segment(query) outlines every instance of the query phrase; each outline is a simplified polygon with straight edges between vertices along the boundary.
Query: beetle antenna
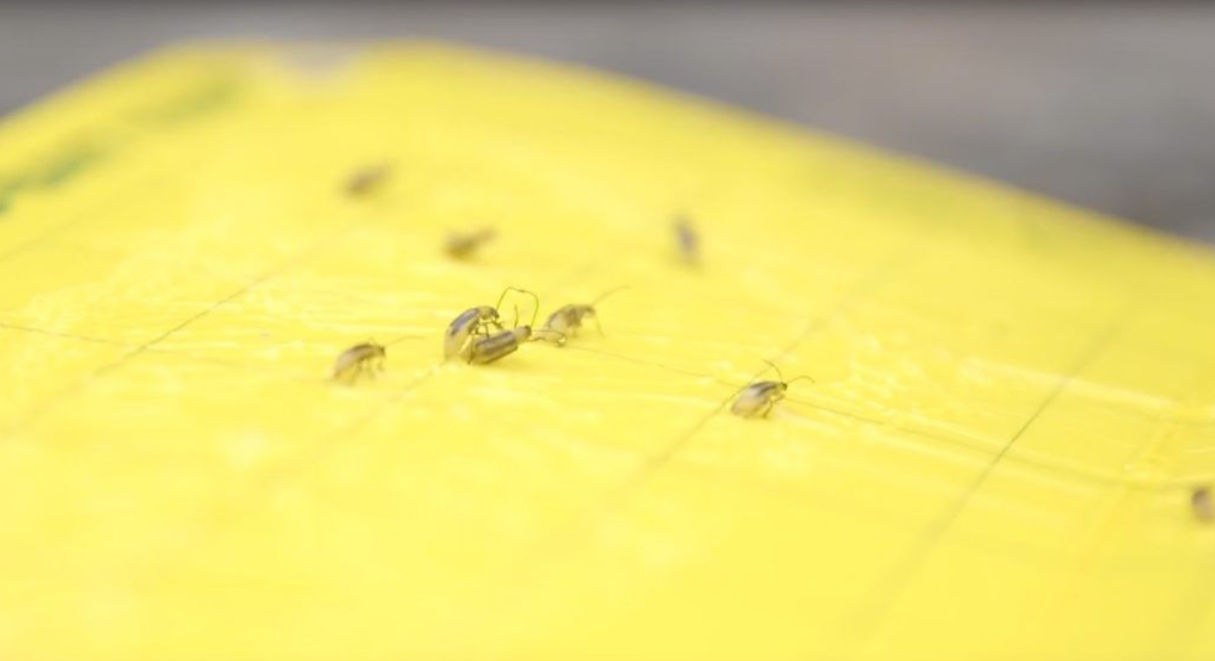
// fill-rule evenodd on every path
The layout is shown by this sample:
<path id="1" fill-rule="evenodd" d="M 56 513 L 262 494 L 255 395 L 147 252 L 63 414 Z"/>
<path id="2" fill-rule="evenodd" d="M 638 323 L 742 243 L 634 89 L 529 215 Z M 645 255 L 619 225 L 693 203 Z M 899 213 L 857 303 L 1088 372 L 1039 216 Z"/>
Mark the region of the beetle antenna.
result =
<path id="1" fill-rule="evenodd" d="M 611 289 L 601 294 L 589 304 L 592 307 L 596 305 L 609 296 L 623 290 L 630 288 L 630 285 L 622 285 Z"/>
<path id="2" fill-rule="evenodd" d="M 406 334 L 399 336 L 381 346 L 387 347 L 408 339 L 422 339 L 421 337 L 416 335 L 410 334 Z"/>
<path id="3" fill-rule="evenodd" d="M 532 317 L 532 324 L 534 327 L 540 304 L 538 295 L 529 290 L 513 286 L 509 286 L 504 289 L 494 309 L 499 309 L 506 296 L 507 292 L 512 291 L 523 293 L 533 298 L 535 305 Z"/>

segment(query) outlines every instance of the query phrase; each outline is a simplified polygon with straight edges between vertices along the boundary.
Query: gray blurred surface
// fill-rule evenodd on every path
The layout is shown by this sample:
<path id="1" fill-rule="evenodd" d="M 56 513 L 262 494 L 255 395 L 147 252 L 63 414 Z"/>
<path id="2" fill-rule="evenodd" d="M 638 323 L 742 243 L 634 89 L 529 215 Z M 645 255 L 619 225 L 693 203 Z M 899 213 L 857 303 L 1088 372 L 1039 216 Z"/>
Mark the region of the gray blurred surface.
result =
<path id="1" fill-rule="evenodd" d="M 1189 235 L 1215 240 L 1215 4 L 1166 6 L 1001 4 L 975 6 L 687 4 L 652 7 L 641 4 L 443 4 L 365 5 L 334 2 L 328 5 L 154 4 L 0 5 L 0 112 L 10 111 L 110 64 L 178 39 L 209 37 L 340 38 L 437 37 L 611 69 L 982 174 L 1075 203 Z"/>

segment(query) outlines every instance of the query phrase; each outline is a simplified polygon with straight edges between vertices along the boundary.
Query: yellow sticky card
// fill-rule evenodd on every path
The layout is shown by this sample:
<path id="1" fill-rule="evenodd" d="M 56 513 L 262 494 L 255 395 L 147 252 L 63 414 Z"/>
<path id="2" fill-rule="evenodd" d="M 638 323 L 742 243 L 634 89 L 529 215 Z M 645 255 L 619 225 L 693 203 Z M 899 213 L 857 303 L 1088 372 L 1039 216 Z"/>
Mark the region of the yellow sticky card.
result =
<path id="1" fill-rule="evenodd" d="M 427 44 L 346 47 L 222 44 L 168 50 L 85 83 L 0 123 L 0 658 L 17 660 L 414 659 L 1215 659 L 1215 527 L 1196 516 L 1191 493 L 1215 477 L 1215 262 L 1207 250 L 1002 187 L 601 73 Z M 536 293 L 506 292 L 498 311 L 502 327 L 534 323 L 533 340 L 485 366 L 442 360 L 444 332 L 464 309 L 495 305 L 508 286 Z M 793 382 L 766 419 L 732 416 L 731 401 L 750 382 L 779 378 L 767 361 Z M 385 366 L 339 384 L 329 379 L 341 352 L 367 341 L 386 346 Z M 587 303 L 618 286 L 562 345 L 537 333 L 560 306 Z M 494 233 L 458 259 L 445 248 L 456 234 Z"/>

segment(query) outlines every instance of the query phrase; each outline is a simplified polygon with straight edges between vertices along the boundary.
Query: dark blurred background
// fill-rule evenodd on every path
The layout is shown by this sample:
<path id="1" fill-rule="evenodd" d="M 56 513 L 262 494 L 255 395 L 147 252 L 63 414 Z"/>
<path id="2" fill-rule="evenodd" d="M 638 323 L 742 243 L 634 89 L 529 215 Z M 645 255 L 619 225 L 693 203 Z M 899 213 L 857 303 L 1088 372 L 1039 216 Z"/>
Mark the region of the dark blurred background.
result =
<path id="1" fill-rule="evenodd" d="M 978 173 L 1081 205 L 1195 237 L 1215 240 L 1215 4 L 999 2 L 971 4 L 873 3 L 773 4 L 745 2 L 611 3 L 338 2 L 297 4 L 282 2 L 17 2 L 0 2 L 0 115 L 110 65 L 176 39 L 211 37 L 321 38 L 355 39 L 436 37 L 610 69 Z"/>

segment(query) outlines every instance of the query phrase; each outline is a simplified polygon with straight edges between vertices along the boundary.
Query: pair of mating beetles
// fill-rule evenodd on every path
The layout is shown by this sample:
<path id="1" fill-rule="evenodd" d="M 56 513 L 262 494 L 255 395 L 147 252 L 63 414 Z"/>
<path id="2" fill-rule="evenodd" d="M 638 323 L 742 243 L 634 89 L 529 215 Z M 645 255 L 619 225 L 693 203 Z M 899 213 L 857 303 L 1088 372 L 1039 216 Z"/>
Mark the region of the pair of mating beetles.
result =
<path id="1" fill-rule="evenodd" d="M 515 287 L 510 287 L 503 291 L 496 306 L 478 306 L 464 311 L 450 323 L 445 333 L 443 349 L 445 359 L 451 359 L 457 356 L 472 364 L 484 364 L 493 362 L 517 350 L 524 341 L 547 340 L 562 346 L 569 337 L 576 334 L 585 319 L 592 318 L 599 324 L 595 306 L 607 296 L 622 288 L 614 289 L 602 295 L 589 304 L 568 304 L 555 311 L 550 315 L 542 328 L 532 330 L 539 307 L 539 299 L 533 292 Z M 518 326 L 516 310 L 516 325 L 508 330 L 501 324 L 499 310 L 506 295 L 510 290 L 532 296 L 534 303 L 532 324 Z"/>

